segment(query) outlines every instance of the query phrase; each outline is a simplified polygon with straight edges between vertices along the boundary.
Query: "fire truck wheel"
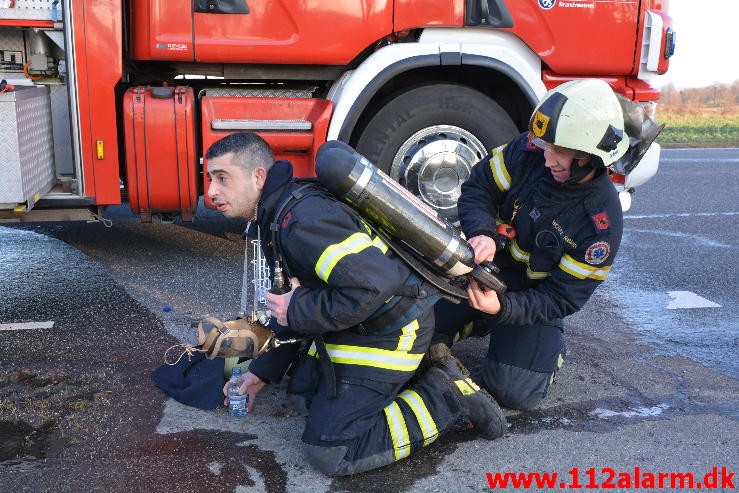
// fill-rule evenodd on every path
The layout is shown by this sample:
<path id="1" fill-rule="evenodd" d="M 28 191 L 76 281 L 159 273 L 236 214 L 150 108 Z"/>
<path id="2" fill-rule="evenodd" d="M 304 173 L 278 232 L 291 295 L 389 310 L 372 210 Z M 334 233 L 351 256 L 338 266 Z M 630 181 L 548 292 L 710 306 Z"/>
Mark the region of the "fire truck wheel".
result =
<path id="1" fill-rule="evenodd" d="M 461 192 L 461 184 L 469 177 L 471 167 L 483 158 L 489 150 L 512 139 L 519 131 L 508 114 L 493 100 L 480 92 L 464 86 L 441 83 L 414 88 L 390 99 L 368 122 L 357 142 L 357 150 L 393 178 L 422 199 L 454 224 L 458 223 L 456 203 Z"/>

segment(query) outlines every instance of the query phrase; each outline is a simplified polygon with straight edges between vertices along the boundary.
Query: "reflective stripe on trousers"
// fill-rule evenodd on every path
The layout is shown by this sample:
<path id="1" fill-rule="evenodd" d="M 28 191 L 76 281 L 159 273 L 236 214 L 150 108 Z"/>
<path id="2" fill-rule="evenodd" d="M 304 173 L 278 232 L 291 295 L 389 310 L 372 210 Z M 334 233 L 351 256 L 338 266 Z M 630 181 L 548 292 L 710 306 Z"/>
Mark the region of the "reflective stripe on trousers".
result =
<path id="1" fill-rule="evenodd" d="M 411 449 L 411 441 L 403 414 L 396 398 L 396 401 L 387 406 L 384 410 L 393 445 L 395 460 L 399 460 L 410 455 Z M 423 435 L 423 446 L 427 446 L 438 438 L 439 434 L 436 424 L 434 420 L 420 395 L 416 392 L 407 388 L 397 396 L 403 400 L 412 411 Z"/>

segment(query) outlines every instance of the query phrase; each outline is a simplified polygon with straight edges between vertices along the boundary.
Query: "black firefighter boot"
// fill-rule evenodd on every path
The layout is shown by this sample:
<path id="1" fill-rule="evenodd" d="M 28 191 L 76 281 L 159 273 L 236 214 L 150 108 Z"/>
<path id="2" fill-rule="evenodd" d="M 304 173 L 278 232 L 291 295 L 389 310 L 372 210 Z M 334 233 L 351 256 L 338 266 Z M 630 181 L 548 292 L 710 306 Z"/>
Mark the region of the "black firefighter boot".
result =
<path id="1" fill-rule="evenodd" d="M 507 428 L 506 420 L 503 412 L 497 402 L 485 389 L 481 389 L 470 377 L 470 373 L 457 358 L 453 356 L 446 345 L 440 343 L 432 346 L 429 350 L 429 357 L 432 369 L 437 368 L 444 372 L 453 382 L 463 412 L 472 424 L 475 430 L 484 438 L 492 440 L 503 435 Z"/>

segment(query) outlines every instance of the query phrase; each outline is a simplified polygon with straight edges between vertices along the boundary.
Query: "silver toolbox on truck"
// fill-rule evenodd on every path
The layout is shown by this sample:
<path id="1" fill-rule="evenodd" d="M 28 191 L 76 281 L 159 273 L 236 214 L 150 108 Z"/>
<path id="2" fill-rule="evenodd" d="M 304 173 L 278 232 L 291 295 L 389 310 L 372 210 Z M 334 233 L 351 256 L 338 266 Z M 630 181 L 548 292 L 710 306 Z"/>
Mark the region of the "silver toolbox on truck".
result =
<path id="1" fill-rule="evenodd" d="M 17 86 L 16 90 L 0 93 L 0 209 L 32 208 L 35 203 L 55 185 L 54 151 L 49 90 L 47 86 Z"/>

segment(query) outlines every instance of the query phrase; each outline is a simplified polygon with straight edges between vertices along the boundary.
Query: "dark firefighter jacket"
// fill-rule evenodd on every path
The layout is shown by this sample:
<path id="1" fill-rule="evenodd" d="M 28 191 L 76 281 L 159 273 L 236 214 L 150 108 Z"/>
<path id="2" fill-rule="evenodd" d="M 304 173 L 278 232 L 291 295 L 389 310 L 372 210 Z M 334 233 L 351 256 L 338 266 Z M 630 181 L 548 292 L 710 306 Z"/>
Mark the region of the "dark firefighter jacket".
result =
<path id="1" fill-rule="evenodd" d="M 511 220 L 515 204 L 521 205 L 512 223 L 517 235 L 502 252 L 496 252 L 494 261 L 501 269 L 501 276 L 508 286 L 508 291 L 500 297 L 502 310 L 495 318 L 496 324 L 527 325 L 564 317 L 578 311 L 589 298 L 594 290 L 608 275 L 622 237 L 623 217 L 618 195 L 604 170 L 600 170 L 591 181 L 581 184 L 566 185 L 556 182 L 544 164 L 543 152 L 530 145 L 525 132 L 509 143 L 495 149 L 472 169 L 470 179 L 464 183 L 458 205 L 462 229 L 468 239 L 481 234 L 496 238 L 496 225 Z"/>
<path id="2" fill-rule="evenodd" d="M 358 214 L 345 205 L 321 193 L 314 193 L 298 201 L 282 215 L 276 227 L 279 250 L 284 261 L 283 267 L 290 276 L 298 278 L 301 284 L 293 294 L 288 309 L 288 328 L 278 326 L 273 329 L 281 337 L 321 334 L 337 375 L 358 377 L 387 382 L 404 382 L 415 370 L 429 344 L 433 329 L 433 318 L 430 302 L 422 300 L 401 311 L 395 310 L 379 334 L 363 334 L 359 324 L 375 317 L 397 305 L 405 283 L 418 283 L 407 266 L 392 253 L 381 239 L 373 234 Z M 292 165 L 286 161 L 277 161 L 269 171 L 258 209 L 257 221 L 261 229 L 263 251 L 270 266 L 274 265 L 273 247 L 269 231 L 279 207 L 290 194 L 302 186 L 293 182 Z M 249 370 L 265 381 L 275 381 L 281 379 L 295 352 L 295 346 L 291 345 L 272 350 L 253 361 Z M 308 353 L 316 356 L 315 342 Z"/>

